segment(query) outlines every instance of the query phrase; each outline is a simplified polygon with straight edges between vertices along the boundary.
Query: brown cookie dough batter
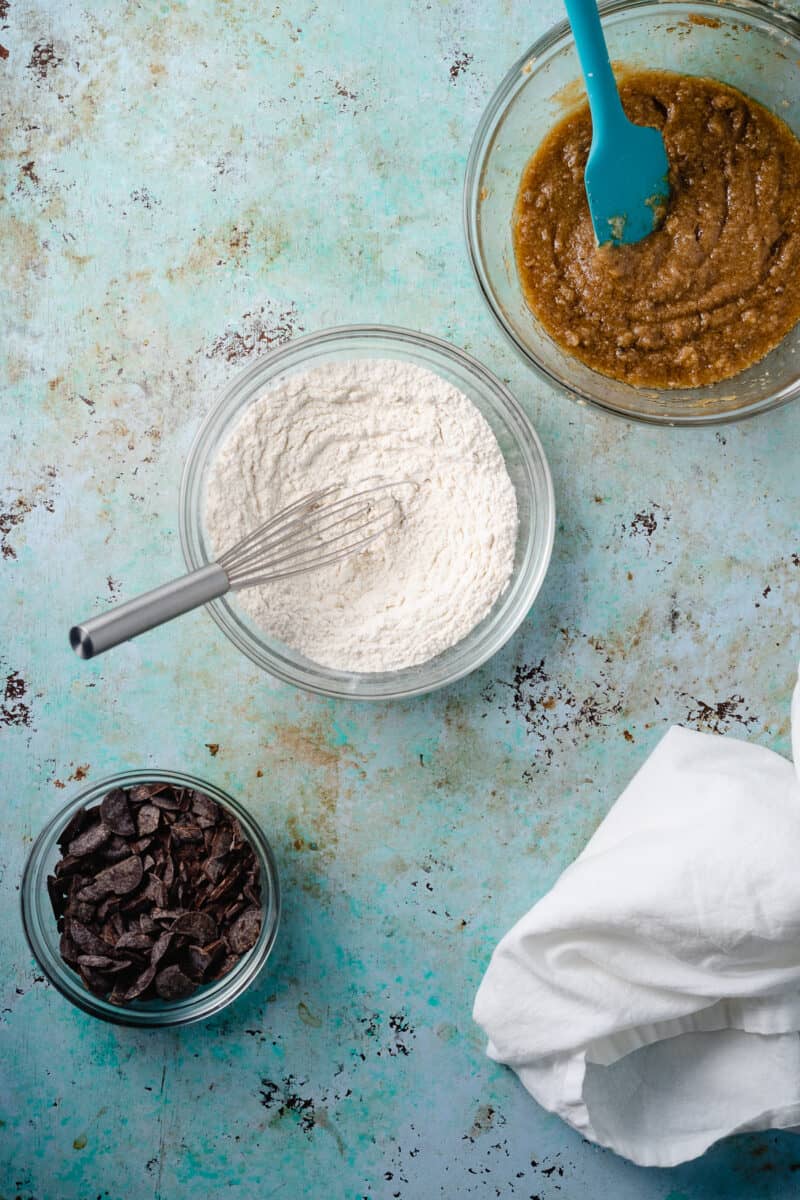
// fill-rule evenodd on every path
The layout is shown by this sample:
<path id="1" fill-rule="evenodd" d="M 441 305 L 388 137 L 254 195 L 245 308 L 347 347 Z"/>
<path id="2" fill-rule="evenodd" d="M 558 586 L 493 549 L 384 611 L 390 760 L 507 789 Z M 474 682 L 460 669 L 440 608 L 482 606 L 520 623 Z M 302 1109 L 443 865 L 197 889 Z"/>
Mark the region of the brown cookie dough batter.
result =
<path id="1" fill-rule="evenodd" d="M 592 136 L 588 104 L 555 125 L 524 171 L 514 213 L 513 232 L 517 268 L 527 302 L 546 330 L 566 350 L 599 372 L 633 385 L 663 388 L 704 386 L 732 376 L 764 357 L 800 319 L 800 143 L 785 123 L 737 90 L 715 80 L 647 70 L 622 77 L 620 91 L 626 112 L 633 121 L 662 129 L 670 162 L 670 201 L 662 227 L 637 244 L 596 246 L 582 178 Z"/>

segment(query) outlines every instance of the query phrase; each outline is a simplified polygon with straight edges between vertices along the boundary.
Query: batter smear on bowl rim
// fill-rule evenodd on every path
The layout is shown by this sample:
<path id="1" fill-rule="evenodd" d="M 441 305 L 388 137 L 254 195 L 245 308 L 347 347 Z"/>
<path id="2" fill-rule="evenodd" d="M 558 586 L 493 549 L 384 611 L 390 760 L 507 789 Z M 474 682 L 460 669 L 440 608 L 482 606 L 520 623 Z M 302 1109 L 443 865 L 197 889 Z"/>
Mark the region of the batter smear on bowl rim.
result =
<path id="1" fill-rule="evenodd" d="M 660 388 L 702 387 L 733 376 L 762 359 L 800 320 L 800 141 L 783 121 L 740 91 L 715 80 L 657 70 L 626 73 L 618 82 L 624 108 L 632 121 L 662 130 L 670 163 L 670 200 L 661 226 L 641 241 L 630 245 L 596 244 L 584 188 L 584 171 L 592 134 L 588 104 L 565 117 L 550 132 L 524 170 L 513 217 L 513 236 L 517 270 L 527 303 L 546 331 L 562 348 L 598 372 L 636 386 Z"/>

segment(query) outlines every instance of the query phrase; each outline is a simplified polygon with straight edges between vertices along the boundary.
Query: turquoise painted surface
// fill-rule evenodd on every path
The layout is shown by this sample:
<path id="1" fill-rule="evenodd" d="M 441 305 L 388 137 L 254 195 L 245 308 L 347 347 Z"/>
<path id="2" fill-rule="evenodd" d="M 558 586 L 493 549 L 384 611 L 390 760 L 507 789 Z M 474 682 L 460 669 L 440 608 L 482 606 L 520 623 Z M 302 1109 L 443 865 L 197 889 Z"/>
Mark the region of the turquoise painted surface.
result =
<path id="1" fill-rule="evenodd" d="M 587 1144 L 533 1104 L 509 1073 L 488 1062 L 470 1014 L 473 993 L 497 937 L 544 891 L 576 853 L 660 735 L 673 722 L 747 737 L 786 752 L 800 609 L 800 407 L 719 431 L 680 433 L 632 427 L 576 408 L 530 375 L 500 339 L 471 281 L 460 226 L 460 186 L 471 135 L 490 92 L 509 64 L 558 14 L 556 1 L 254 6 L 241 3 L 1 3 L 2 271 L 2 509 L 2 912 L 0 1197 L 28 1200 L 181 1200 L 189 1196 L 538 1197 L 542 1200 L 784 1200 L 800 1188 L 800 1144 L 789 1134 L 739 1138 L 678 1171 L 642 1171 Z M 65 649 L 69 623 L 112 598 L 126 598 L 181 569 L 176 527 L 178 479 L 191 436 L 227 381 L 253 355 L 298 332 L 364 319 L 420 327 L 467 347 L 507 380 L 538 426 L 554 472 L 560 519 L 553 565 L 532 617 L 498 658 L 456 688 L 412 703 L 369 707 L 302 696 L 257 673 L 200 613 L 87 665 Z M 219 1019 L 180 1032 L 144 1033 L 106 1027 L 73 1010 L 42 981 L 27 953 L 17 915 L 18 881 L 31 838 L 80 781 L 145 763 L 189 770 L 237 793 L 261 820 L 278 853 L 286 916 L 275 953 L 260 983 Z"/>

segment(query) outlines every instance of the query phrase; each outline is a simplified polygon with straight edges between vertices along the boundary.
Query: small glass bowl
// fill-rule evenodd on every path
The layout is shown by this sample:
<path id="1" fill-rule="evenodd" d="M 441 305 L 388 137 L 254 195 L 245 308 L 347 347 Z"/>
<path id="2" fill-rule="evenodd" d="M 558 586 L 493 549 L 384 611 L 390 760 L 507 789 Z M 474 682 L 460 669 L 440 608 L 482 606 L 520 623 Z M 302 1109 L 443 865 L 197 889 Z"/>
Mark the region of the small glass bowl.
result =
<path id="1" fill-rule="evenodd" d="M 238 802 L 208 782 L 185 774 L 154 769 L 123 772 L 86 787 L 51 819 L 34 842 L 23 874 L 21 892 L 22 922 L 31 952 L 52 985 L 80 1009 L 103 1020 L 122 1025 L 142 1027 L 163 1027 L 189 1024 L 211 1016 L 230 1004 L 256 979 L 272 950 L 280 918 L 280 894 L 277 870 L 272 850 L 259 826 Z M 124 1006 L 112 1004 L 89 991 L 77 973 L 62 959 L 58 948 L 60 939 L 47 888 L 47 881 L 61 855 L 56 841 L 76 810 L 99 802 L 108 791 L 161 780 L 202 791 L 236 815 L 259 863 L 262 898 L 262 924 L 257 942 L 227 974 L 183 999 L 169 1002 L 164 1000 L 134 1001 Z"/>
<path id="2" fill-rule="evenodd" d="M 569 24 L 565 21 L 555 26 L 515 63 L 491 99 L 475 134 L 468 161 L 464 194 L 464 219 L 469 254 L 481 291 L 497 321 L 526 362 L 553 385 L 579 399 L 622 416 L 657 424 L 702 425 L 734 420 L 779 406 L 800 395 L 800 325 L 796 326 L 765 359 L 731 379 L 699 389 L 653 389 L 632 387 L 597 373 L 561 349 L 544 330 L 527 305 L 517 276 L 512 239 L 512 215 L 523 168 L 553 125 L 584 98 L 579 64 Z M 688 3 L 683 0 L 612 0 L 599 6 L 612 62 L 640 69 L 659 69 L 716 78 L 739 88 L 786 121 L 796 134 L 800 134 L 800 89 L 797 85 L 797 63 L 800 59 L 800 20 L 760 0 Z"/>
<path id="3" fill-rule="evenodd" d="M 209 604 L 211 614 L 230 640 L 255 663 L 287 683 L 327 696 L 357 699 L 394 699 L 424 693 L 449 684 L 473 671 L 501 648 L 525 618 L 543 582 L 550 559 L 554 535 L 555 507 L 550 471 L 538 436 L 510 391 L 475 358 L 439 339 L 403 329 L 370 325 L 337 327 L 296 340 L 256 361 L 233 380 L 203 424 L 190 451 L 182 481 L 180 501 L 180 536 L 188 569 L 200 568 L 212 559 L 203 518 L 208 473 L 217 451 L 244 412 L 279 375 L 306 371 L 327 361 L 361 358 L 403 359 L 427 368 L 455 385 L 475 403 L 495 434 L 516 492 L 519 526 L 513 575 L 506 590 L 483 620 L 462 641 L 423 664 L 391 672 L 351 673 L 325 668 L 265 634 L 228 596 Z"/>

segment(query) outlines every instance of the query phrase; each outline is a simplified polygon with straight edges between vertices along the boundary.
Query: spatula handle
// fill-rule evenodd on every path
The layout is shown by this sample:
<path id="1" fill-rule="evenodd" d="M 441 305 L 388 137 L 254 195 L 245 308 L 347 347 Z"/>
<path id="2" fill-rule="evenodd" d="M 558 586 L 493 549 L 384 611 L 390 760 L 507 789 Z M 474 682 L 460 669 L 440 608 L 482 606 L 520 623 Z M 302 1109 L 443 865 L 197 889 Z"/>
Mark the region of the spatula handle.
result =
<path id="1" fill-rule="evenodd" d="M 565 6 L 573 33 L 589 99 L 595 133 L 607 131 L 624 113 L 611 66 L 596 0 L 565 0 Z"/>
<path id="2" fill-rule="evenodd" d="M 224 569 L 215 562 L 150 591 L 104 613 L 72 627 L 70 631 L 70 644 L 80 657 L 89 659 L 156 626 L 225 594 L 230 589 L 230 582 Z"/>

